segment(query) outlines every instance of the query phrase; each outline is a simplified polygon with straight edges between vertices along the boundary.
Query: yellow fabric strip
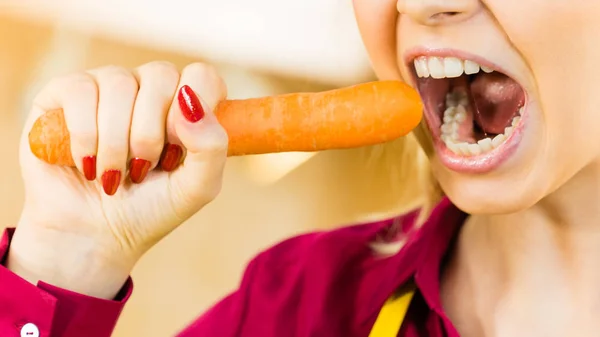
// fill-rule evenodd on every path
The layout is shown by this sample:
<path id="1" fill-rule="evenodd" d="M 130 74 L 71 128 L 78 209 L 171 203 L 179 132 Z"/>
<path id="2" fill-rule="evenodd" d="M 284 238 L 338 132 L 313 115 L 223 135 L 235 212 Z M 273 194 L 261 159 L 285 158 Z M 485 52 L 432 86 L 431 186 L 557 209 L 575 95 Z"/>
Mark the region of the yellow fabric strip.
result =
<path id="1" fill-rule="evenodd" d="M 412 284 L 401 292 L 399 296 L 395 296 L 389 299 L 384 305 L 378 316 L 374 325 L 368 337 L 397 337 L 409 307 L 411 301 L 414 295 L 415 289 Z"/>

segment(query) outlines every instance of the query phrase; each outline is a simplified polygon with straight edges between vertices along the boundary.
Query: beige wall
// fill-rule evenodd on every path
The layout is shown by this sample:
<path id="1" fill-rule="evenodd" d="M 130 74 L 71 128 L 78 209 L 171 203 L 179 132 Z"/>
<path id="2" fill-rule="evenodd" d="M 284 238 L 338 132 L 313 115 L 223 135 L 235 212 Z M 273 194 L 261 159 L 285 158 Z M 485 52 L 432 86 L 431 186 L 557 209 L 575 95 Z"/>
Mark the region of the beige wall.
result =
<path id="1" fill-rule="evenodd" d="M 217 200 L 158 245 L 142 260 L 134 272 L 135 292 L 123 315 L 116 332 L 115 336 L 170 336 L 236 286 L 245 265 L 258 251 L 284 238 L 300 232 L 331 227 L 337 224 L 349 222 L 363 214 L 382 210 L 394 204 L 394 196 L 390 194 L 374 194 L 379 180 L 368 180 L 362 175 L 363 165 L 356 161 L 356 151 L 337 151 L 317 155 L 275 184 L 263 185 L 252 179 L 251 158 L 232 159 L 228 164 L 223 192 Z M 0 167 L 0 224 L 14 224 L 18 218 L 23 196 L 17 161 L 17 141 L 20 130 L 20 114 L 25 103 L 21 100 L 40 70 L 40 62 L 47 54 L 54 31 L 47 26 L 24 22 L 0 16 L 0 151 L 5 159 Z M 125 45 L 92 37 L 82 66 L 93 67 L 105 64 L 117 64 L 130 67 L 155 59 L 165 59 L 182 66 L 195 60 L 183 55 Z M 235 69 L 229 71 L 227 80 L 237 89 L 236 93 L 242 96 L 253 92 L 242 89 L 254 80 L 261 91 L 284 92 L 327 88 L 322 85 L 315 85 L 306 80 L 283 79 L 265 75 L 248 76 L 245 72 L 237 76 Z"/>

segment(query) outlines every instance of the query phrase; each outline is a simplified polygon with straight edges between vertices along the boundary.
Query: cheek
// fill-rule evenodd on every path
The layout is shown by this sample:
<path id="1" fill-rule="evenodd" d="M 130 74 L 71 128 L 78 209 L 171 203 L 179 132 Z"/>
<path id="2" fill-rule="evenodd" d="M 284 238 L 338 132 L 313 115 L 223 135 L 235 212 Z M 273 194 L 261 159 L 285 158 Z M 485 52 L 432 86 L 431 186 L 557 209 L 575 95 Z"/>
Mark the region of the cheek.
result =
<path id="1" fill-rule="evenodd" d="M 499 25 L 529 66 L 533 81 L 537 86 L 536 100 L 542 111 L 540 119 L 543 136 L 544 154 L 537 154 L 539 164 L 535 171 L 541 184 L 542 179 L 551 183 L 553 189 L 564 183 L 580 170 L 600 155 L 600 142 L 592 141 L 600 130 L 600 94 L 597 89 L 600 78 L 600 23 L 597 18 L 600 17 L 600 2 L 585 0 L 487 0 L 489 8 L 498 21 Z"/>
<path id="2" fill-rule="evenodd" d="M 600 95 L 597 90 L 600 79 L 600 44 L 598 38 L 600 31 L 600 5 L 599 1 L 581 0 L 487 0 L 488 6 L 511 41 L 529 66 L 538 90 L 538 102 L 544 114 L 542 117 L 549 137 L 550 144 L 563 143 L 571 150 L 575 147 L 582 151 L 595 156 L 600 152 L 600 143 L 596 145 L 589 141 L 590 134 L 600 131 Z M 554 150 L 560 151 L 560 147 Z"/>

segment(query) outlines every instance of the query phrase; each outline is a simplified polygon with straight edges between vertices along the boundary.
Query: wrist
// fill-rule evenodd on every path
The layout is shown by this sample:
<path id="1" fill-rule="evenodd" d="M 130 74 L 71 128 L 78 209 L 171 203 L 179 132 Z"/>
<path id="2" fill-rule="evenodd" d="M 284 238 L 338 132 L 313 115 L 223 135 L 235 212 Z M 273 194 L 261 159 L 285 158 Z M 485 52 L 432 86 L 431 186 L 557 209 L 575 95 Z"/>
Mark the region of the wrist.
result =
<path id="1" fill-rule="evenodd" d="M 68 290 L 85 295 L 105 299 L 113 299 L 125 283 L 133 267 L 133 263 L 128 263 L 126 259 L 111 258 L 92 238 L 83 238 L 76 235 L 33 228 L 25 224 L 20 224 L 15 232 L 11 243 L 6 262 L 6 267 L 13 272 L 31 283 L 36 284 L 40 281 Z"/>

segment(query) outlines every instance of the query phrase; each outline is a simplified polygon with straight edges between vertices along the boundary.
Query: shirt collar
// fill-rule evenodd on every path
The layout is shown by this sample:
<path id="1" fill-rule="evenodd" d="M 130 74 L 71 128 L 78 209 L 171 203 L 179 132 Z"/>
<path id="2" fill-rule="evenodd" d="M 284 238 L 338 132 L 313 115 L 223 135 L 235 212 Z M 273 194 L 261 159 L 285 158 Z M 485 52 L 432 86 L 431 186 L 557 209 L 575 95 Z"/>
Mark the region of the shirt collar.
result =
<path id="1" fill-rule="evenodd" d="M 443 262 L 447 255 L 449 250 L 468 215 L 460 210 L 449 201 L 446 197 L 434 210 L 422 229 L 423 238 L 419 243 L 419 250 L 422 255 L 422 259 L 417 266 L 415 273 L 415 282 L 429 307 L 442 316 L 443 312 L 440 293 L 440 274 Z"/>

